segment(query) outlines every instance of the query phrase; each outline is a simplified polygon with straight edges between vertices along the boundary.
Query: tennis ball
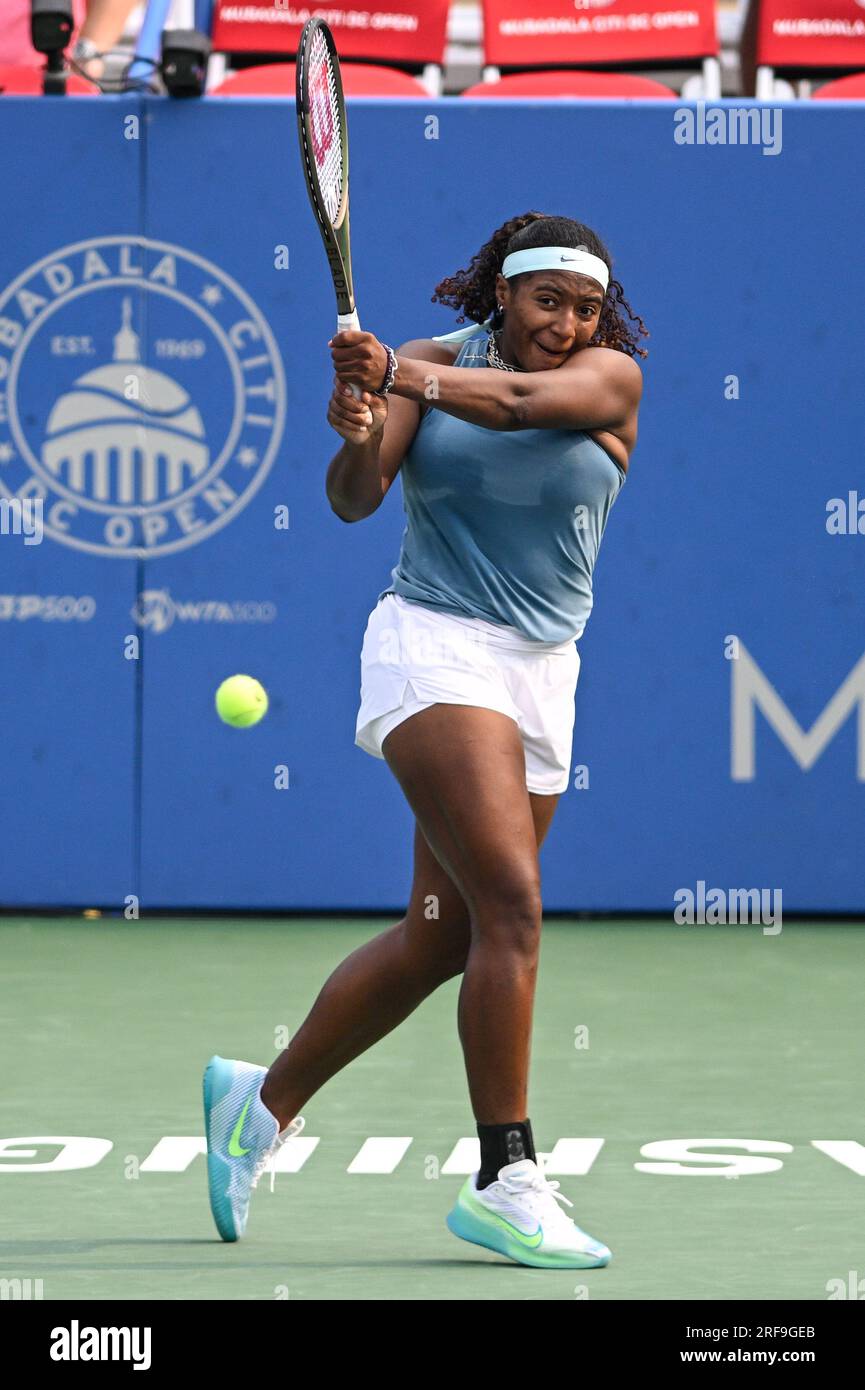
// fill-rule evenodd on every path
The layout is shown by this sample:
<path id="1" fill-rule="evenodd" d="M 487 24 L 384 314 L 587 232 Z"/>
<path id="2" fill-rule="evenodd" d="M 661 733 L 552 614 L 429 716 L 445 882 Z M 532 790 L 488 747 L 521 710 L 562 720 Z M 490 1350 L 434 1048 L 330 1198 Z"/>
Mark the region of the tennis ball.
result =
<path id="1" fill-rule="evenodd" d="M 255 679 L 247 675 L 238 674 L 224 680 L 216 692 L 215 704 L 218 715 L 226 723 L 235 728 L 246 728 L 258 723 L 268 710 L 268 696 L 261 684 Z"/>

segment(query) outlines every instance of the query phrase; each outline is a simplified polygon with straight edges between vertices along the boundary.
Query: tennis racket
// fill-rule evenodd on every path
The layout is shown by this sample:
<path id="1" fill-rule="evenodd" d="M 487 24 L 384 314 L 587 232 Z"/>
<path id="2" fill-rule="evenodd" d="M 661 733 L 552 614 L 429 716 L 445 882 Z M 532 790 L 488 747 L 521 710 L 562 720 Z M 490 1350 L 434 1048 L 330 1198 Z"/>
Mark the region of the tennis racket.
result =
<path id="1" fill-rule="evenodd" d="M 331 30 L 320 18 L 311 18 L 303 26 L 296 62 L 296 102 L 301 159 L 307 189 L 324 243 L 336 295 L 339 331 L 360 329 L 353 289 L 350 243 L 347 119 L 338 56 Z M 361 388 L 352 382 L 350 389 L 357 400 L 361 395 Z"/>

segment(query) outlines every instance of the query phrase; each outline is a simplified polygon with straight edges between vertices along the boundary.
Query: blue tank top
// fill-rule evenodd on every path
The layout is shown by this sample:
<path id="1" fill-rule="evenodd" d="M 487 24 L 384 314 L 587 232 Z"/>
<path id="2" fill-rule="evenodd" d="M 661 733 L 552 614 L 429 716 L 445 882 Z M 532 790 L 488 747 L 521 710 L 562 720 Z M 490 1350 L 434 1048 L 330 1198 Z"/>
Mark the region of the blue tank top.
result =
<path id="1" fill-rule="evenodd" d="M 407 518 L 399 559 L 391 574 L 391 584 L 378 597 L 394 592 L 409 600 L 450 613 L 510 626 L 531 640 L 558 643 L 581 636 L 592 607 L 592 574 L 609 512 L 626 476 L 608 453 L 584 431 L 556 429 L 495 430 L 475 425 L 431 407 L 422 417 L 413 442 L 401 466 L 404 508 Z M 454 366 L 486 367 L 487 333 L 463 343 Z"/>

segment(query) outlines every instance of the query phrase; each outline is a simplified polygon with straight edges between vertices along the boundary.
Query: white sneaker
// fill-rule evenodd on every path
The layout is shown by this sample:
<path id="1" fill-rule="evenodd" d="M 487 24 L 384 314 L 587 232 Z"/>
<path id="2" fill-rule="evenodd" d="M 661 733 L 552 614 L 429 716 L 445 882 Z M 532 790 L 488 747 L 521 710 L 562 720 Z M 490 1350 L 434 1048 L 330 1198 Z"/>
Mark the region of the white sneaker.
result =
<path id="1" fill-rule="evenodd" d="M 523 1159 L 500 1168 L 497 1180 L 482 1190 L 477 1189 L 478 1172 L 467 1178 L 446 1221 L 448 1228 L 460 1238 L 496 1251 L 522 1264 L 538 1267 L 561 1268 L 590 1268 L 606 1266 L 611 1260 L 611 1249 L 584 1233 L 557 1203 L 573 1204 L 558 1191 L 559 1181 L 549 1181 L 534 1160 Z"/>

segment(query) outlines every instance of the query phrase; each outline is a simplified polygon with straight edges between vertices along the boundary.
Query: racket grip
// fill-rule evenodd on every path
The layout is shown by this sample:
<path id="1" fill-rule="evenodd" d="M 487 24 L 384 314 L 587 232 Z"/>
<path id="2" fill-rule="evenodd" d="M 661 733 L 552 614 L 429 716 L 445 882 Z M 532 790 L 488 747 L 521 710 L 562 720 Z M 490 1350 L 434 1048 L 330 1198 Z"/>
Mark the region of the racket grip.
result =
<path id="1" fill-rule="evenodd" d="M 360 331 L 360 324 L 359 317 L 355 309 L 352 313 L 345 315 L 338 315 L 338 332 L 345 331 Z M 361 395 L 361 388 L 353 383 L 349 383 L 350 389 L 355 399 L 360 399 Z"/>

